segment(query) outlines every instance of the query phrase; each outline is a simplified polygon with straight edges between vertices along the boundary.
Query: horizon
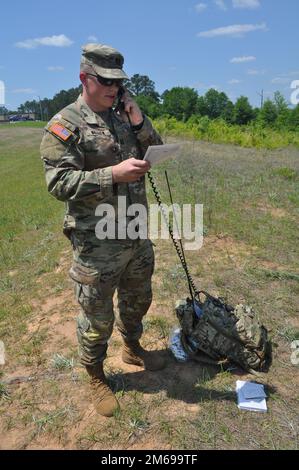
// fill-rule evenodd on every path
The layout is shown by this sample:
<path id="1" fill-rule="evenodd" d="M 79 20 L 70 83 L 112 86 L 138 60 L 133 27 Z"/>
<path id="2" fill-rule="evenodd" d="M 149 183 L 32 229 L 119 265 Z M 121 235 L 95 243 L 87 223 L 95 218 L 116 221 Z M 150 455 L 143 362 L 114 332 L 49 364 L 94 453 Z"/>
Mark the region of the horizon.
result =
<path id="1" fill-rule="evenodd" d="M 10 25 L 16 21 L 16 1 L 2 6 L 2 29 L 0 69 L 0 80 L 5 84 L 5 101 L 2 105 L 11 110 L 15 110 L 26 101 L 50 99 L 59 91 L 77 87 L 79 83 L 79 65 L 82 45 L 88 42 L 97 42 L 109 44 L 118 49 L 125 57 L 125 70 L 130 77 L 135 74 L 146 75 L 153 81 L 159 94 L 176 86 L 193 88 L 202 96 L 211 88 L 224 92 L 234 102 L 242 95 L 247 97 L 253 107 L 260 107 L 260 93 L 264 89 L 264 99 L 273 98 L 275 91 L 280 91 L 289 103 L 293 91 L 290 85 L 299 78 L 297 45 L 298 41 L 297 22 L 299 3 L 295 0 L 288 0 L 284 2 L 265 0 L 214 0 L 192 1 L 166 0 L 162 3 L 154 0 L 149 4 L 131 0 L 125 6 L 118 0 L 111 5 L 100 6 L 95 0 L 88 2 L 88 19 L 84 22 L 73 2 L 65 0 L 63 11 L 67 11 L 68 19 L 57 14 L 61 5 L 55 0 L 47 11 L 47 21 L 44 25 L 44 15 L 37 0 L 18 5 L 18 18 L 22 20 L 22 30 Z"/>

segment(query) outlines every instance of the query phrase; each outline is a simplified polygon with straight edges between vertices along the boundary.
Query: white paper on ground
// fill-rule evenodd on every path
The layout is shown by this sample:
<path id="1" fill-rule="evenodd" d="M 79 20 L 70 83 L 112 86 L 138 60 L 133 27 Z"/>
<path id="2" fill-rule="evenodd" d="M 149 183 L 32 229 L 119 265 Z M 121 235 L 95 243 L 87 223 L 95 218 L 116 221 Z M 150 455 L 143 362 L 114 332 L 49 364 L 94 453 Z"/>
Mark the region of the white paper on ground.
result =
<path id="1" fill-rule="evenodd" d="M 149 161 L 150 165 L 152 166 L 165 160 L 176 157 L 181 149 L 182 145 L 180 144 L 163 144 L 165 145 L 161 145 L 149 146 L 143 159 Z"/>
<path id="2" fill-rule="evenodd" d="M 246 399 L 259 398 L 266 398 L 266 394 L 264 390 L 264 386 L 263 385 L 251 382 L 245 382 L 245 386 L 243 386 L 242 391 L 242 392 Z"/>
<path id="3" fill-rule="evenodd" d="M 238 405 L 239 409 L 255 411 L 263 412 L 267 412 L 266 396 L 263 385 L 256 384 L 251 382 L 241 381 L 238 380 L 236 383 L 236 390 L 238 398 Z M 256 396 L 252 397 L 252 395 L 253 394 Z"/>

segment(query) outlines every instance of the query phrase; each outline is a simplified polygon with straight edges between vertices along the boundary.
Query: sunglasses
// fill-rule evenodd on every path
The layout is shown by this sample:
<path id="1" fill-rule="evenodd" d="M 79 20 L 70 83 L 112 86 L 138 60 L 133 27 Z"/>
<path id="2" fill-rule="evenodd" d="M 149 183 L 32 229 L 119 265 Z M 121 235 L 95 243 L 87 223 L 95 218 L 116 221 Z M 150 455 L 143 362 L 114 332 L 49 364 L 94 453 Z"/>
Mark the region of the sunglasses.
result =
<path id="1" fill-rule="evenodd" d="M 117 87 L 121 87 L 123 83 L 123 79 L 113 79 L 101 77 L 101 76 L 88 73 L 86 74 L 89 75 L 96 77 L 98 82 L 99 83 L 104 86 L 111 86 L 115 84 Z"/>

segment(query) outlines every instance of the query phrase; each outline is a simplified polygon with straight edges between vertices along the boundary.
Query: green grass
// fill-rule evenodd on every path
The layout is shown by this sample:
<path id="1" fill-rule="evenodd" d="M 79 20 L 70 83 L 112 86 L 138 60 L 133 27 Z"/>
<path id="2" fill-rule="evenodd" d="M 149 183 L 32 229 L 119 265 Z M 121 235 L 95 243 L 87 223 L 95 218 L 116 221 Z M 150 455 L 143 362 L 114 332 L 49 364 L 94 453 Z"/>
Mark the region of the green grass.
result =
<path id="1" fill-rule="evenodd" d="M 51 359 L 51 364 L 54 369 L 61 370 L 72 370 L 74 367 L 74 360 L 73 358 L 69 359 L 60 354 L 56 353 L 55 355 L 54 353 L 52 360 Z"/>
<path id="2" fill-rule="evenodd" d="M 0 400 L 9 400 L 10 396 L 7 388 L 6 385 L 1 382 L 0 383 Z"/>
<path id="3" fill-rule="evenodd" d="M 263 415 L 241 412 L 237 408 L 233 390 L 238 376 L 194 363 L 178 364 L 168 357 L 168 367 L 158 374 L 120 367 L 121 338 L 114 336 L 105 368 L 111 385 L 121 403 L 122 410 L 108 421 L 92 415 L 86 373 L 81 369 L 82 378 L 76 380 L 77 367 L 70 358 L 77 360 L 75 343 L 69 345 L 59 330 L 67 312 L 72 319 L 77 314 L 71 305 L 59 304 L 44 312 L 44 302 L 72 290 L 65 271 L 59 273 L 56 269 L 69 243 L 61 233 L 64 205 L 47 194 L 38 148 L 41 137 L 41 130 L 20 125 L 0 127 L 0 172 L 4 175 L 0 189 L 1 202 L 0 221 L 0 338 L 4 341 L 9 361 L 5 367 L 0 386 L 0 438 L 12 435 L 13 446 L 34 447 L 41 435 L 53 445 L 69 448 L 121 449 L 146 447 L 178 449 L 296 449 L 298 445 L 298 387 L 295 367 L 290 363 L 291 342 L 298 338 L 297 316 L 298 301 L 298 175 L 299 167 L 298 150 L 291 148 L 279 150 L 257 150 L 201 142 L 193 138 L 185 143 L 182 158 L 167 162 L 152 170 L 165 203 L 170 204 L 163 171 L 167 169 L 175 203 L 204 203 L 204 247 L 196 252 L 186 252 L 190 270 L 198 286 L 209 291 L 226 297 L 232 303 L 243 301 L 253 305 L 274 339 L 274 361 L 270 372 L 264 378 L 264 383 L 270 385 L 269 413 Z M 170 241 L 156 240 L 156 267 L 153 282 L 154 302 L 149 314 L 144 320 L 144 345 L 154 349 L 166 347 L 169 333 L 177 323 L 173 311 L 176 300 L 188 296 L 188 290 L 182 269 Z M 6 380 L 12 373 L 28 376 L 34 375 L 34 380 L 8 385 Z M 152 192 L 148 186 L 149 201 L 155 202 Z M 79 421 L 75 431 L 71 428 Z"/>
<path id="4" fill-rule="evenodd" d="M 17 122 L 7 123 L 1 123 L 0 121 L 0 130 L 6 128 L 16 128 L 20 127 L 33 128 L 41 128 L 45 127 L 46 123 L 47 122 L 41 121 L 19 121 L 21 122 L 15 121 Z"/>
<path id="5" fill-rule="evenodd" d="M 193 204 L 201 202 L 204 206 L 204 229 L 207 234 L 222 234 L 257 247 L 264 257 L 271 259 L 274 251 L 277 260 L 289 264 L 294 264 L 297 251 L 297 226 L 295 221 L 298 216 L 298 207 L 296 203 L 299 193 L 298 183 L 295 179 L 286 179 L 275 173 L 277 165 L 282 166 L 277 161 L 283 161 L 290 172 L 296 172 L 298 167 L 298 159 L 294 156 L 289 157 L 286 151 L 275 156 L 260 153 L 255 155 L 229 147 L 222 147 L 207 148 L 202 144 L 198 144 L 198 151 L 195 142 L 185 145 L 182 155 L 178 161 L 171 161 L 159 166 L 159 170 L 153 169 L 153 173 L 165 203 L 169 204 L 169 197 L 165 181 L 163 169 L 167 168 L 174 201 L 180 204 L 187 203 Z M 170 274 L 167 278 L 167 283 L 174 284 L 178 281 L 179 272 Z M 282 211 L 282 216 L 276 216 L 276 210 Z M 154 197 L 150 192 L 150 200 L 154 203 Z M 187 191 L 181 189 L 188 187 Z"/>
<path id="6" fill-rule="evenodd" d="M 51 273 L 58 264 L 62 249 L 67 246 L 61 231 L 64 207 L 48 194 L 44 179 L 42 163 L 39 154 L 39 145 L 41 138 L 41 132 L 37 129 L 24 129 L 12 127 L 4 130 L 0 125 L 0 149 L 1 155 L 0 170 L 3 177 L 0 189 L 1 206 L 0 219 L 0 285 L 1 303 L 0 310 L 1 334 L 6 342 L 17 331 L 24 331 L 26 319 L 31 312 L 30 300 L 40 295 L 40 289 L 36 281 L 42 273 Z M 18 137 L 19 132 L 23 133 Z"/>
<path id="7" fill-rule="evenodd" d="M 219 143 L 229 143 L 245 147 L 265 148 L 272 149 L 279 148 L 291 145 L 299 146 L 299 133 L 291 131 L 283 130 L 278 131 L 270 128 L 262 128 L 256 124 L 252 124 L 245 126 L 231 125 L 220 119 L 214 120 L 210 120 L 206 117 L 201 117 L 192 118 L 185 123 L 172 118 L 165 118 L 154 120 L 155 127 L 162 135 L 173 136 L 179 136 L 183 138 L 202 140 Z"/>
<path id="8" fill-rule="evenodd" d="M 71 405 L 69 405 L 60 409 L 56 409 L 40 416 L 33 415 L 32 418 L 35 428 L 35 435 L 48 431 L 51 434 L 58 434 L 61 428 L 63 428 L 66 420 L 70 425 L 74 421 L 77 415 L 77 410 Z"/>

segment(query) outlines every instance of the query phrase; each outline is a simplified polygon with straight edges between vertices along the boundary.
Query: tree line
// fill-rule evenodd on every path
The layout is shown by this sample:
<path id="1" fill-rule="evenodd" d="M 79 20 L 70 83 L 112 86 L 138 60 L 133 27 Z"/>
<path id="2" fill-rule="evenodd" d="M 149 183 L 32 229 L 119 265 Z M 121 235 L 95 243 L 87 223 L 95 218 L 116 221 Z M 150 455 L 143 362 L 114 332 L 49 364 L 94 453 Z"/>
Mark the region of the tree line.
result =
<path id="1" fill-rule="evenodd" d="M 191 120 L 195 122 L 200 118 L 205 117 L 212 120 L 221 119 L 229 124 L 246 125 L 252 122 L 263 127 L 271 127 L 279 129 L 298 130 L 299 122 L 299 105 L 291 110 L 282 94 L 278 90 L 274 95 L 273 100 L 267 99 L 261 108 L 252 107 L 247 97 L 241 95 L 234 104 L 225 93 L 212 89 L 208 90 L 205 95 L 200 96 L 195 89 L 188 87 L 174 87 L 169 90 L 165 90 L 161 95 L 155 90 L 155 83 L 146 75 L 134 74 L 131 79 L 126 81 L 125 85 L 134 96 L 144 113 L 154 119 L 166 116 L 175 118 L 179 121 L 187 122 Z M 27 101 L 19 106 L 17 113 L 34 113 L 42 120 L 48 120 L 61 109 L 74 101 L 82 91 L 82 85 L 66 90 L 62 90 L 51 99 L 46 98 L 40 101 Z M 0 108 L 0 114 L 4 112 L 10 113 L 4 108 Z"/>

